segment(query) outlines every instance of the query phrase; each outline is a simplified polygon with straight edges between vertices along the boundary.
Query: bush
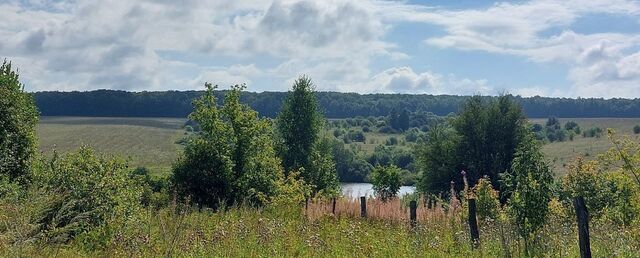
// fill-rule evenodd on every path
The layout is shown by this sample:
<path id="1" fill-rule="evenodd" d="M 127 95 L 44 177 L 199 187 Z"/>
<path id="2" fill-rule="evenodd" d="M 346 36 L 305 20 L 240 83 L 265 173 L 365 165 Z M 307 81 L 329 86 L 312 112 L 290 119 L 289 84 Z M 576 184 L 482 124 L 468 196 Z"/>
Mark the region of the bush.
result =
<path id="1" fill-rule="evenodd" d="M 635 125 L 633 128 L 634 135 L 635 134 L 640 134 L 640 125 Z"/>
<path id="2" fill-rule="evenodd" d="M 11 64 L 4 61 L 0 67 L 0 177 L 6 177 L 11 181 L 19 182 L 22 184 L 28 182 L 31 159 L 37 150 L 37 144 L 35 136 L 35 128 L 38 122 L 38 113 L 32 97 L 29 93 L 24 91 L 24 87 L 19 81 L 19 76 L 16 72 L 12 70 Z"/>
<path id="3" fill-rule="evenodd" d="M 489 178 L 486 176 L 478 180 L 478 181 L 472 190 L 475 196 L 477 205 L 477 214 L 480 219 L 496 219 L 499 213 L 500 203 L 499 204 L 498 192 L 493 189 L 491 182 Z"/>
<path id="4" fill-rule="evenodd" d="M 343 137 L 345 138 L 345 142 L 365 142 L 366 140 L 366 138 L 363 132 L 361 131 L 350 131 Z"/>
<path id="5" fill-rule="evenodd" d="M 380 166 L 375 167 L 371 174 L 371 181 L 373 185 L 373 189 L 377 197 L 384 201 L 386 201 L 396 196 L 401 186 L 400 171 L 399 167 L 393 166 L 384 167 Z"/>
<path id="6" fill-rule="evenodd" d="M 39 189 L 37 195 L 48 196 L 47 202 L 38 211 L 34 222 L 38 230 L 34 232 L 34 238 L 50 242 L 65 243 L 84 232 L 88 232 L 99 227 L 107 227 L 121 224 L 139 211 L 142 194 L 142 188 L 130 177 L 130 173 L 124 160 L 117 158 L 108 158 L 97 156 L 92 149 L 84 147 L 77 152 L 61 156 L 56 155 L 50 160 L 41 160 L 34 170 L 33 189 Z M 107 234 L 101 237 L 109 237 Z"/>
<path id="7" fill-rule="evenodd" d="M 371 128 L 370 130 L 369 126 L 366 125 L 362 127 L 362 131 L 365 132 L 371 132 Z"/>
<path id="8" fill-rule="evenodd" d="M 387 139 L 385 143 L 387 146 L 396 145 L 398 144 L 398 139 L 395 137 L 391 137 Z"/>
<path id="9" fill-rule="evenodd" d="M 390 126 L 385 126 L 387 125 L 380 127 L 378 130 L 379 133 L 388 134 L 394 134 L 398 132 L 393 128 Z"/>

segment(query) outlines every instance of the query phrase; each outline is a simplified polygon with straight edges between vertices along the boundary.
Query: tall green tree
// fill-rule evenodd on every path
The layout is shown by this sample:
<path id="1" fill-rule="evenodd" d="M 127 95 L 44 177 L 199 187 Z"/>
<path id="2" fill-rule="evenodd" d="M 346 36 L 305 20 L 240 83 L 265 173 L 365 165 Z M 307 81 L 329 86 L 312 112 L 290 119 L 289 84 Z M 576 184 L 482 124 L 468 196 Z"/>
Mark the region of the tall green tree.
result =
<path id="1" fill-rule="evenodd" d="M 314 85 L 309 77 L 302 76 L 295 81 L 291 90 L 285 100 L 276 121 L 279 143 L 279 152 L 286 174 L 299 170 L 302 178 L 306 183 L 312 186 L 314 194 L 321 191 L 336 192 L 338 187 L 337 177 L 329 143 L 322 143 L 320 136 L 325 121 L 319 111 L 318 105 L 314 90 Z"/>
<path id="2" fill-rule="evenodd" d="M 522 109 L 509 95 L 503 95 L 486 104 L 480 96 L 473 96 L 464 106 L 459 116 L 454 120 L 453 125 L 460 137 L 458 148 L 461 163 L 472 186 L 485 175 L 491 178 L 493 187 L 504 193 L 502 186 L 499 182 L 499 174 L 511 169 L 512 163 L 518 146 L 527 130 L 527 122 Z"/>
<path id="3" fill-rule="evenodd" d="M 270 202 L 278 193 L 278 186 L 283 182 L 283 171 L 274 149 L 272 125 L 269 120 L 259 118 L 257 113 L 246 105 L 240 103 L 240 96 L 244 86 L 233 86 L 230 92 L 225 96 L 224 104 L 219 110 L 216 98 L 213 93 L 214 87 L 206 83 L 207 91 L 202 97 L 194 102 L 195 108 L 190 117 L 202 127 L 200 133 L 186 144 L 183 156 L 174 164 L 172 181 L 181 196 L 189 196 L 194 201 L 199 204 L 214 208 L 222 203 L 231 204 L 241 201 L 249 201 L 256 204 L 264 204 Z"/>
<path id="4" fill-rule="evenodd" d="M 524 135 L 527 130 L 527 123 L 521 107 L 514 101 L 512 96 L 504 95 L 487 102 L 487 98 L 476 96 L 470 98 L 462 107 L 459 115 L 450 122 L 453 131 L 436 128 L 429 133 L 427 141 L 417 144 L 417 155 L 418 163 L 423 173 L 423 177 L 419 185 L 423 191 L 434 193 L 448 189 L 450 181 L 461 182 L 460 170 L 465 170 L 470 184 L 473 185 L 485 175 L 489 177 L 494 188 L 503 193 L 508 193 L 499 182 L 499 174 L 510 170 L 518 144 L 522 141 Z M 503 195 L 503 202 L 507 199 L 509 195 Z M 463 184 L 455 184 L 461 187 Z"/>
<path id="5" fill-rule="evenodd" d="M 549 167 L 545 162 L 539 143 L 535 139 L 534 135 L 530 133 L 524 137 L 523 141 L 519 144 L 512 164 L 512 168 L 510 172 L 503 174 L 503 181 L 508 185 L 507 189 L 514 189 L 508 202 L 508 210 L 514 220 L 518 232 L 525 240 L 525 250 L 529 253 L 532 238 L 535 234 L 545 223 L 549 210 L 548 205 L 552 197 L 552 190 L 553 178 L 552 173 Z"/>
<path id="6" fill-rule="evenodd" d="M 23 183 L 28 180 L 31 161 L 37 147 L 35 134 L 35 130 L 38 120 L 38 112 L 31 95 L 24 91 L 24 86 L 20 83 L 18 73 L 12 70 L 12 64 L 5 60 L 0 67 L 0 177 L 7 177 L 10 181 Z"/>
<path id="7" fill-rule="evenodd" d="M 417 187 L 421 192 L 436 194 L 442 192 L 446 192 L 449 188 L 450 181 L 461 181 L 460 177 L 458 173 L 460 166 L 459 156 L 457 152 L 458 148 L 459 136 L 453 128 L 445 124 L 439 124 L 434 127 L 428 132 L 426 141 L 419 142 L 416 146 L 415 152 L 418 166 L 422 171 L 422 176 L 418 182 Z"/>

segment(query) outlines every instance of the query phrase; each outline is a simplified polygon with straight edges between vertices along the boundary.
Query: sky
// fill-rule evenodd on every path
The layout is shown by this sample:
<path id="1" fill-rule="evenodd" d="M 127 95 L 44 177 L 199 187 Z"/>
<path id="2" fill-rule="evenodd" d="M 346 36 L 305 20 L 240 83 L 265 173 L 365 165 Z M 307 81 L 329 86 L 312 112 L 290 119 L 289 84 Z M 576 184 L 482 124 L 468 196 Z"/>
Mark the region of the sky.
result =
<path id="1" fill-rule="evenodd" d="M 286 0 L 205 0 L 113 0 L 91 1 L 57 0 L 0 0 L 0 58 L 10 60 L 18 70 L 27 91 L 82 91 L 100 89 L 111 89 L 132 91 L 201 90 L 207 81 L 226 89 L 231 85 L 246 83 L 249 91 L 286 91 L 300 75 L 310 75 L 319 91 L 332 91 L 366 93 L 405 93 L 416 94 L 495 95 L 507 93 L 525 96 L 624 98 L 640 98 L 640 1 L 606 0 L 520 1 L 500 2 L 473 0 L 449 1 L 322 0 L 318 1 Z"/>

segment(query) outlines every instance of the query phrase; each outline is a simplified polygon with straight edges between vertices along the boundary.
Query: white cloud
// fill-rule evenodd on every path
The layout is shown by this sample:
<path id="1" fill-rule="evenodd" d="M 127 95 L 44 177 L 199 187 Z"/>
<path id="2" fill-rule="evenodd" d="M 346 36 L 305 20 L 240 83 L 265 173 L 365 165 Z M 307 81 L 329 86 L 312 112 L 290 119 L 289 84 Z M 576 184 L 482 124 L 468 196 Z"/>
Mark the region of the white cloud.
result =
<path id="1" fill-rule="evenodd" d="M 478 50 L 494 53 L 522 56 L 534 62 L 556 62 L 568 66 L 570 70 L 568 77 L 573 83 L 573 91 L 568 94 L 592 97 L 623 97 L 638 96 L 638 91 L 632 85 L 640 85 L 640 78 L 635 74 L 633 52 L 629 53 L 629 49 L 640 47 L 640 34 L 604 33 L 581 34 L 573 32 L 569 28 L 578 18 L 591 14 L 611 14 L 637 18 L 640 13 L 640 2 L 619 0 L 567 1 L 536 0 L 527 2 L 509 3 L 498 3 L 486 9 L 452 11 L 443 9 L 415 6 L 391 9 L 388 19 L 430 23 L 440 25 L 444 28 L 446 35 L 427 38 L 424 42 L 430 46 L 468 50 Z M 546 36 L 553 29 L 561 29 L 560 33 Z M 604 43 L 607 48 L 601 50 Z"/>
<path id="2" fill-rule="evenodd" d="M 30 90 L 83 89 L 108 88 L 136 90 L 147 89 L 169 89 L 189 87 L 200 88 L 200 84 L 187 83 L 205 79 L 227 84 L 242 83 L 261 76 L 289 79 L 306 71 L 322 76 L 319 80 L 330 82 L 335 86 L 339 80 L 353 74 L 367 73 L 371 57 L 378 56 L 393 59 L 406 58 L 405 54 L 395 50 L 395 46 L 382 40 L 387 28 L 375 11 L 374 4 L 366 0 L 296 1 L 291 0 L 257 1 L 246 0 L 234 1 L 114 1 L 69 1 L 56 2 L 18 1 L 0 3 L 0 16 L 11 22 L 0 23 L 0 55 L 13 60 L 21 69 Z M 201 64 L 184 65 L 188 60 L 177 62 L 160 55 L 162 51 L 180 54 L 224 56 L 244 63 L 264 59 L 280 60 L 285 67 L 289 62 L 297 65 L 286 75 L 266 74 L 255 66 L 230 65 L 216 68 Z M 187 66 L 194 71 L 181 73 Z"/>
<path id="3" fill-rule="evenodd" d="M 460 79 L 451 74 L 446 76 L 431 72 L 415 73 L 411 67 L 395 67 L 384 71 L 374 76 L 368 87 L 372 92 L 395 93 L 446 94 L 462 94 L 466 95 L 483 94 L 496 94 L 493 88 L 488 85 L 486 80 L 482 80 Z"/>

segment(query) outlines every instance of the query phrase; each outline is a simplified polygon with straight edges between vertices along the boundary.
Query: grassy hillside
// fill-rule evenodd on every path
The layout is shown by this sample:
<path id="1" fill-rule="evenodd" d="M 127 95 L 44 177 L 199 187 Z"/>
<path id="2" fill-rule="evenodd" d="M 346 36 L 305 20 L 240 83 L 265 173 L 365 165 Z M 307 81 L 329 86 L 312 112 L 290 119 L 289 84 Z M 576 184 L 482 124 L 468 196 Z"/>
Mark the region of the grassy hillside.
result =
<path id="1" fill-rule="evenodd" d="M 609 149 L 612 145 L 605 132 L 601 137 L 585 138 L 581 136 L 576 136 L 573 141 L 557 142 L 545 144 L 542 149 L 553 166 L 555 173 L 561 175 L 565 173 L 565 165 L 574 160 L 576 156 L 583 155 L 589 158 L 593 158 Z M 638 141 L 640 135 L 634 135 L 633 130 L 634 126 L 640 124 L 640 119 L 636 118 L 561 118 L 560 121 L 563 124 L 569 121 L 575 121 L 584 130 L 594 127 L 599 127 L 604 129 L 611 128 L 615 130 L 618 135 L 629 135 Z M 531 122 L 542 124 L 546 123 L 546 119 L 535 119 Z"/>
<path id="2" fill-rule="evenodd" d="M 78 117 L 42 117 L 37 129 L 40 150 L 49 156 L 56 150 L 63 153 L 76 149 L 83 145 L 88 145 L 103 153 L 122 156 L 130 160 L 130 166 L 143 166 L 148 168 L 154 173 L 167 173 L 173 161 L 177 158 L 180 148 L 175 142 L 184 136 L 181 127 L 186 119 L 164 118 L 100 118 Z"/>

